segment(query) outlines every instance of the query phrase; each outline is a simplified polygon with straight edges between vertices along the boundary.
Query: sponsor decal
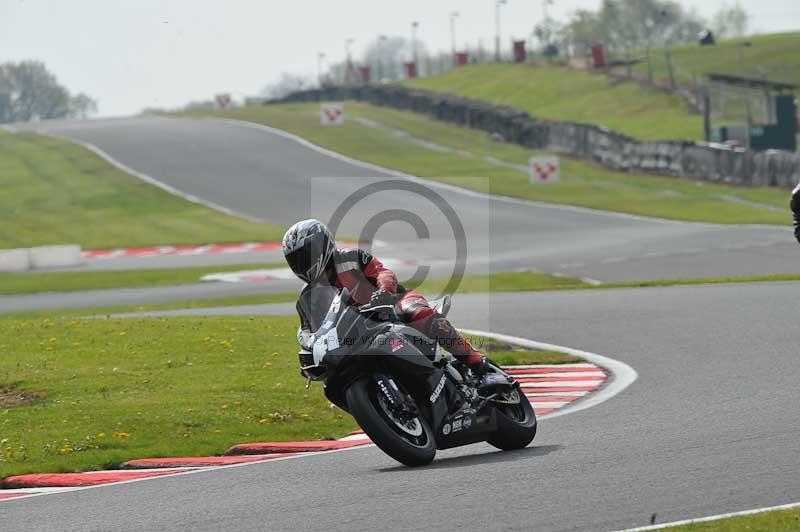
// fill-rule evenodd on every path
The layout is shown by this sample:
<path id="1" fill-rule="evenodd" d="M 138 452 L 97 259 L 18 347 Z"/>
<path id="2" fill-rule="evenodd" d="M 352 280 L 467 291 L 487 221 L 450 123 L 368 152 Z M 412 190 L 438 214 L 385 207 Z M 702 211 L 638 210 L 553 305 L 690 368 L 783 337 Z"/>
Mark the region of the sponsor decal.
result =
<path id="1" fill-rule="evenodd" d="M 465 417 L 463 420 L 463 426 L 465 429 L 469 429 L 471 427 L 472 423 L 472 418 L 470 417 Z"/>
<path id="2" fill-rule="evenodd" d="M 391 338 L 389 342 L 391 349 L 392 352 L 396 352 L 397 350 L 401 349 L 403 345 L 403 341 L 399 338 Z"/>
<path id="3" fill-rule="evenodd" d="M 442 433 L 445 435 L 449 435 L 451 431 L 451 426 L 449 423 L 445 423 L 442 428 Z"/>
<path id="4" fill-rule="evenodd" d="M 385 395 L 392 405 L 396 404 L 393 398 L 392 395 L 384 383 L 383 380 L 378 380 L 380 381 L 377 381 L 379 386 Z"/>
<path id="5" fill-rule="evenodd" d="M 453 432 L 456 432 L 462 429 L 462 419 L 455 419 L 452 424 Z"/>
<path id="6" fill-rule="evenodd" d="M 433 403 L 437 400 L 443 390 L 445 384 L 446 376 L 442 375 L 441 379 L 436 387 L 430 397 L 430 402 Z"/>

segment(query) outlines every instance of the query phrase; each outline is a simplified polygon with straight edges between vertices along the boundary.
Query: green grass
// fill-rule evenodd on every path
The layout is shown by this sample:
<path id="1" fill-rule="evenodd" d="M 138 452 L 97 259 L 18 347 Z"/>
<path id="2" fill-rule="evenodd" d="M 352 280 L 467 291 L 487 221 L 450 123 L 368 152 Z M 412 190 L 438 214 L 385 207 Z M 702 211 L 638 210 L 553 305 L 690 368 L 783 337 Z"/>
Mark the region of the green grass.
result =
<path id="1" fill-rule="evenodd" d="M 709 72 L 722 73 L 760 78 L 757 68 L 765 68 L 768 79 L 778 81 L 800 84 L 800 71 L 797 67 L 800 62 L 800 32 L 759 35 L 722 41 L 713 46 L 685 45 L 672 47 L 671 51 L 678 81 L 682 83 L 691 81 L 693 75 L 701 78 Z M 655 79 L 667 80 L 668 76 L 664 48 L 655 48 L 650 52 Z M 750 42 L 752 46 L 744 48 L 743 57 L 743 71 L 739 61 L 739 51 L 743 42 Z M 646 75 L 646 62 L 634 66 L 633 71 L 638 74 Z"/>
<path id="2" fill-rule="evenodd" d="M 483 275 L 465 275 L 456 292 L 460 293 L 493 292 L 518 292 L 560 290 L 592 289 L 642 288 L 743 283 L 800 281 L 800 273 L 696 278 L 650 280 L 617 283 L 591 284 L 576 278 L 524 271 L 520 272 L 502 272 Z M 427 280 L 420 285 L 413 283 L 405 283 L 407 287 L 416 289 L 426 294 L 440 293 L 446 286 L 447 279 L 438 278 Z"/>
<path id="3" fill-rule="evenodd" d="M 518 365 L 547 364 L 563 364 L 585 362 L 580 358 L 557 351 L 541 350 L 535 350 L 488 338 L 467 336 L 473 346 L 483 352 L 495 362 L 503 366 Z"/>
<path id="4" fill-rule="evenodd" d="M 789 224 L 790 215 L 754 206 L 722 201 L 718 196 L 727 195 L 751 202 L 786 209 L 788 199 L 785 191 L 767 188 L 743 188 L 696 182 L 675 178 L 613 172 L 587 162 L 562 157 L 562 181 L 546 186 L 528 184 L 528 175 L 513 169 L 499 167 L 482 160 L 482 156 L 490 156 L 513 164 L 524 164 L 535 152 L 515 145 L 492 142 L 484 133 L 434 120 L 422 115 L 351 102 L 346 103 L 347 122 L 341 127 L 329 128 L 319 126 L 318 104 L 300 104 L 250 107 L 221 112 L 201 111 L 185 114 L 189 116 L 222 116 L 266 124 L 294 133 L 322 146 L 359 159 L 423 177 L 489 193 L 527 199 L 679 220 L 726 223 Z M 386 129 L 371 127 L 355 121 L 358 116 L 395 127 L 416 137 L 458 150 L 467 150 L 475 157 L 438 152 L 398 138 Z"/>
<path id="5" fill-rule="evenodd" d="M 622 82 L 611 81 L 604 75 L 569 69 L 557 66 L 538 66 L 503 64 L 480 64 L 452 70 L 442 75 L 428 78 L 419 78 L 405 83 L 412 87 L 456 94 L 462 96 L 523 109 L 536 118 L 597 124 L 642 140 L 701 139 L 703 134 L 702 116 L 688 113 L 687 105 L 681 98 L 644 87 L 634 81 Z"/>
<path id="6" fill-rule="evenodd" d="M 61 472 L 115 467 L 132 458 L 222 454 L 232 444 L 247 442 L 329 438 L 343 435 L 357 427 L 351 417 L 327 403 L 318 384 L 308 392 L 298 370 L 295 317 L 223 318 L 189 318 L 106 320 L 0 320 L 0 401 L 9 387 L 35 400 L 30 404 L 0 408 L 0 477 L 29 472 Z M 504 363 L 536 360 L 565 362 L 573 360 L 551 352 L 537 353 L 493 341 L 477 342 Z"/>
<path id="7" fill-rule="evenodd" d="M 81 317 L 107 317 L 116 314 L 191 309 L 279 303 L 293 302 L 297 301 L 297 293 L 277 293 L 207 299 L 196 299 L 137 305 L 125 305 L 106 307 L 91 307 L 64 309 L 50 309 L 34 311 L 0 314 L 0 320 L 25 320 L 70 318 Z"/>
<path id="8" fill-rule="evenodd" d="M 557 66 L 540 66 L 497 64 L 482 64 L 452 70 L 442 75 L 403 82 L 408 86 L 438 91 L 521 108 L 537 118 L 588 123 L 605 126 L 641 140 L 698 140 L 703 138 L 702 116 L 691 112 L 682 98 L 642 86 L 636 82 L 611 80 L 601 73 L 584 72 Z M 705 83 L 705 75 L 710 72 L 733 74 L 761 78 L 758 68 L 766 68 L 768 79 L 793 83 L 800 83 L 800 32 L 762 35 L 723 41 L 714 46 L 702 47 L 696 44 L 677 46 L 671 48 L 676 78 L 680 85 L 694 84 L 695 79 Z M 668 74 L 663 47 L 650 51 L 655 80 L 667 81 Z M 643 61 L 632 68 L 633 72 L 642 77 L 646 76 L 647 66 Z M 739 62 L 739 49 L 746 40 L 752 45 L 744 50 L 744 71 Z M 645 57 L 641 51 L 637 56 Z"/>
<path id="9" fill-rule="evenodd" d="M 785 532 L 800 531 L 800 508 L 785 510 L 780 510 L 745 516 L 734 517 L 726 519 L 659 529 L 671 532 L 715 532 L 719 531 L 730 532 Z"/>
<path id="10" fill-rule="evenodd" d="M 559 290 L 589 287 L 592 285 L 574 278 L 558 276 L 536 272 L 529 272 L 499 272 L 481 275 L 464 275 L 456 290 L 457 293 L 495 292 Z M 426 294 L 435 294 L 444 291 L 449 280 L 448 278 L 435 278 L 426 280 L 422 283 L 414 282 L 403 283 L 407 288 L 417 290 Z"/>
<path id="11" fill-rule="evenodd" d="M 62 292 L 118 288 L 127 288 L 177 285 L 199 283 L 202 276 L 213 273 L 285 267 L 284 262 L 263 264 L 223 265 L 185 268 L 126 270 L 58 272 L 36 273 L 6 274 L 0 275 L 0 295 L 46 292 Z"/>
<path id="12" fill-rule="evenodd" d="M 534 272 L 500 272 L 484 275 L 467 275 L 458 286 L 456 293 L 517 292 L 557 290 L 629 288 L 667 287 L 672 286 L 767 282 L 779 282 L 800 281 L 800 273 L 682 279 L 647 280 L 622 283 L 590 284 L 575 278 L 556 276 Z M 175 301 L 142 305 L 136 305 L 31 311 L 27 312 L 0 314 L 0 320 L 59 318 L 95 316 L 106 316 L 123 313 L 204 308 L 294 302 L 297 297 L 296 293 L 269 294 L 209 299 Z M 424 281 L 422 284 L 412 282 L 403 283 L 408 288 L 414 288 L 430 296 L 440 294 L 447 285 L 447 279 L 437 278 Z"/>
<path id="13" fill-rule="evenodd" d="M 68 243 L 79 244 L 86 248 L 108 248 L 120 246 L 142 246 L 168 244 L 197 244 L 248 241 L 276 240 L 281 238 L 282 230 L 276 225 L 252 222 L 223 214 L 172 195 L 116 169 L 83 147 L 61 140 L 29 133 L 9 133 L 0 131 L 0 228 L 0 248 L 9 248 Z"/>

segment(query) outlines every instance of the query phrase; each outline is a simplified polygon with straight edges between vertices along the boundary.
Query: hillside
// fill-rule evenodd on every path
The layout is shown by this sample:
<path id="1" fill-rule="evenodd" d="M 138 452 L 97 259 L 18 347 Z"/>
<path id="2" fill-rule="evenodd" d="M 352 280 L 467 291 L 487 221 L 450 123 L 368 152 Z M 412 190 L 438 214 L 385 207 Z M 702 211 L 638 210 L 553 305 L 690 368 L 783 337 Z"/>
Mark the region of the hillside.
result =
<path id="1" fill-rule="evenodd" d="M 174 196 L 119 170 L 85 148 L 63 140 L 27 133 L 9 133 L 0 131 L 0 228 L 0 249 L 66 243 L 79 244 L 87 248 L 99 248 L 169 244 L 202 244 L 214 242 L 258 241 L 279 239 L 283 232 L 282 228 L 266 223 L 256 223 L 224 214 Z"/>
<path id="2" fill-rule="evenodd" d="M 419 79 L 407 82 L 409 86 L 456 94 L 524 109 L 537 118 L 598 124 L 640 139 L 653 140 L 676 139 L 697 139 L 702 137 L 702 118 L 698 115 L 689 113 L 686 104 L 681 98 L 645 88 L 633 81 L 620 83 L 612 82 L 604 75 L 572 70 L 556 66 L 538 66 L 503 64 L 480 64 L 452 70 L 440 76 Z"/>
<path id="3" fill-rule="evenodd" d="M 699 115 L 690 113 L 686 104 L 681 98 L 631 82 L 614 82 L 601 74 L 574 70 L 556 66 L 539 66 L 500 64 L 481 64 L 453 70 L 444 75 L 405 82 L 409 86 L 429 89 L 519 107 L 539 118 L 599 124 L 643 140 L 702 139 L 702 120 Z M 707 72 L 742 73 L 739 66 L 739 49 L 745 40 L 752 44 L 743 50 L 745 75 L 757 75 L 756 66 L 764 67 L 770 79 L 800 83 L 800 32 L 758 36 L 724 42 L 708 47 L 689 45 L 672 48 L 678 82 L 684 83 Z M 653 49 L 652 54 L 655 78 L 667 78 L 667 72 L 663 49 Z M 644 77 L 647 66 L 640 64 L 634 68 L 634 73 Z"/>
<path id="4" fill-rule="evenodd" d="M 742 75 L 754 77 L 762 77 L 762 72 L 771 80 L 800 84 L 800 32 L 761 35 L 719 42 L 713 46 L 684 45 L 671 48 L 678 83 L 687 82 L 694 76 L 702 76 L 706 73 L 713 72 Z M 652 59 L 655 79 L 666 79 L 668 76 L 663 48 L 653 48 Z M 633 68 L 634 73 L 646 76 L 646 65 L 642 63 Z M 739 53 L 744 42 L 749 42 L 750 46 L 744 47 L 742 57 L 743 61 L 740 66 Z"/>

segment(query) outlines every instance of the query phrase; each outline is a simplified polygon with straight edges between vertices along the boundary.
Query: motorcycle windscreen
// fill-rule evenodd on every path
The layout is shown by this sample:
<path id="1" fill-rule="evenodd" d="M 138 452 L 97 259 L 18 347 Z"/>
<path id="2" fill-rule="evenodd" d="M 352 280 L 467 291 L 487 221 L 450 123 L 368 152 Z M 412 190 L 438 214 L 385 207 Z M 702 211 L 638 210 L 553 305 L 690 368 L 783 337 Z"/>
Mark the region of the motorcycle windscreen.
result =
<path id="1" fill-rule="evenodd" d="M 302 312 L 309 322 L 310 330 L 314 332 L 318 331 L 323 325 L 327 317 L 333 301 L 338 296 L 338 290 L 334 287 L 328 284 L 307 285 L 300 294 L 298 301 Z"/>

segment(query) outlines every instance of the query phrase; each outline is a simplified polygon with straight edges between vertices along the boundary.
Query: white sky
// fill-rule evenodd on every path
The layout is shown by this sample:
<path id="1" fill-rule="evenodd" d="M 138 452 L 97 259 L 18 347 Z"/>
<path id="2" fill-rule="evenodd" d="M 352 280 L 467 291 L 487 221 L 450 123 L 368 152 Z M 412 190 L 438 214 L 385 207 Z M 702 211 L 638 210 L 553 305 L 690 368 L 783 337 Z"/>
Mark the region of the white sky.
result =
<path id="1" fill-rule="evenodd" d="M 419 37 L 430 50 L 450 49 L 449 12 L 457 10 L 461 15 L 457 22 L 457 42 L 476 44 L 480 38 L 488 49 L 492 49 L 494 30 L 494 0 L 319 0 L 313 1 L 231 0 L 0 0 L 0 62 L 41 59 L 72 92 L 86 92 L 99 101 L 101 116 L 132 114 L 147 106 L 176 107 L 191 100 L 210 99 L 217 92 L 230 92 L 237 96 L 254 94 L 284 71 L 315 75 L 317 52 L 324 51 L 332 61 L 344 58 L 344 40 L 354 37 L 353 51 L 357 57 L 366 42 L 378 34 L 409 36 L 411 20 L 420 21 Z M 751 15 L 751 29 L 760 33 L 800 29 L 800 0 L 741 0 L 741 4 Z M 542 17 L 541 0 L 508 0 L 502 11 L 503 38 L 525 37 Z M 561 21 L 576 8 L 597 8 L 601 0 L 555 0 L 549 12 Z M 707 19 L 725 0 L 678 1 L 686 7 L 694 6 Z"/>

